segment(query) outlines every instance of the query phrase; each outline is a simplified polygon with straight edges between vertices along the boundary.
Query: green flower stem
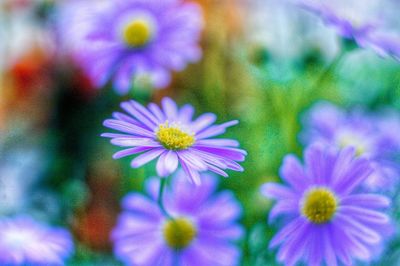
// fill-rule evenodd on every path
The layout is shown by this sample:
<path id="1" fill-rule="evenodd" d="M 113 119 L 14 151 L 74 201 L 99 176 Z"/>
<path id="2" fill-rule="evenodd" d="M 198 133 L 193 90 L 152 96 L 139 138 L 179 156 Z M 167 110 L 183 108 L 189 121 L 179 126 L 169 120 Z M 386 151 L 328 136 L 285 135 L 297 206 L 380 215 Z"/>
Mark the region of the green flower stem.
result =
<path id="1" fill-rule="evenodd" d="M 323 91 L 324 85 L 329 77 L 330 77 L 332 73 L 338 66 L 346 55 L 348 51 L 347 49 L 341 49 L 325 69 L 323 69 L 315 80 L 310 86 L 310 90 L 305 90 L 302 96 L 300 96 L 298 100 L 296 105 L 298 109 L 307 104 L 311 100 L 309 99 L 314 99 L 320 97 L 321 92 Z"/>
<path id="2" fill-rule="evenodd" d="M 324 84 L 326 80 L 334 70 L 335 70 L 346 54 L 347 50 L 345 49 L 341 49 L 341 50 L 329 64 L 322 72 L 316 80 L 313 86 L 312 87 L 311 93 L 315 95 L 316 92 L 319 92 L 320 89 Z"/>
<path id="3" fill-rule="evenodd" d="M 164 191 L 166 184 L 167 179 L 165 176 L 164 178 L 160 178 L 160 184 L 158 196 L 158 200 L 157 202 L 160 209 L 163 214 L 169 219 L 173 219 L 173 218 L 166 210 L 163 203 L 163 197 Z"/>

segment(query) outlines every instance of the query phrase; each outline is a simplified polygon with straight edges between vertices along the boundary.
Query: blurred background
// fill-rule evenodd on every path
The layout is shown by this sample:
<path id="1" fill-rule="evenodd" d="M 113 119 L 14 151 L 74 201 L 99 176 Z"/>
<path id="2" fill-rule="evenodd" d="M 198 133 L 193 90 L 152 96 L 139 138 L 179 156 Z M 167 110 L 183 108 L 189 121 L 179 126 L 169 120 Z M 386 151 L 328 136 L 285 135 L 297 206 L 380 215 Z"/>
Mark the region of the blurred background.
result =
<path id="1" fill-rule="evenodd" d="M 116 94 L 111 85 L 101 89 L 95 87 L 69 53 L 68 45 L 60 44 L 56 21 L 66 1 L 36 0 L 0 0 L 0 217 L 25 213 L 47 222 L 64 226 L 70 229 L 76 239 L 76 251 L 69 265 L 120 265 L 113 257 L 109 235 L 118 215 L 120 198 L 131 190 L 141 190 L 146 177 L 154 175 L 154 165 L 132 170 L 129 166 L 129 158 L 116 161 L 111 157 L 118 149 L 99 136 L 104 130 L 102 122 L 118 109 L 121 101 L 133 98 L 143 103 L 151 101 L 158 102 L 164 96 L 171 96 L 180 104 L 189 103 L 194 105 L 198 113 L 213 112 L 218 115 L 218 122 L 239 118 L 240 124 L 228 131 L 227 136 L 238 139 L 249 154 L 244 165 L 245 173 L 230 173 L 230 179 L 221 179 L 221 189 L 232 189 L 244 207 L 243 223 L 248 234 L 241 244 L 243 252 L 242 265 L 276 265 L 274 252 L 267 249 L 268 241 L 277 229 L 267 225 L 266 219 L 271 203 L 260 195 L 259 188 L 262 183 L 278 179 L 278 170 L 284 155 L 291 152 L 301 156 L 303 148 L 297 134 L 302 130 L 301 117 L 317 100 L 328 100 L 345 108 L 360 106 L 372 110 L 383 107 L 400 108 L 400 64 L 390 57 L 384 59 L 367 49 L 348 49 L 339 35 L 314 15 L 293 5 L 276 0 L 196 0 L 204 9 L 205 23 L 201 43 L 204 55 L 199 63 L 189 65 L 183 72 L 174 73 L 172 82 L 166 89 L 154 91 L 139 87 L 123 97 Z M 399 265 L 400 261 L 394 252 L 400 243 L 394 243 L 390 265 Z"/>

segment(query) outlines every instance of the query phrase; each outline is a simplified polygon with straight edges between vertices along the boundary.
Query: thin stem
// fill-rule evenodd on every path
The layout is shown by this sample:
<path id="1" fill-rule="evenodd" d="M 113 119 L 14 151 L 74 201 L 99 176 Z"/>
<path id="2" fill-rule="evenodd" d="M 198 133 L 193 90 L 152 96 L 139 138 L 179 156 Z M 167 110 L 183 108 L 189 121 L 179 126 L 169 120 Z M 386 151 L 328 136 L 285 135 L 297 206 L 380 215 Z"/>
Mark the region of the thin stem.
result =
<path id="1" fill-rule="evenodd" d="M 316 87 L 323 84 L 323 83 L 330 73 L 331 72 L 336 69 L 336 68 L 340 62 L 343 58 L 346 53 L 346 51 L 342 49 L 329 64 L 325 69 L 320 75 L 315 83 L 315 87 Z"/>
<path id="2" fill-rule="evenodd" d="M 172 217 L 166 210 L 163 203 L 163 196 L 167 178 L 160 178 L 160 184 L 158 196 L 158 200 L 157 202 L 159 207 L 161 211 L 167 218 L 172 219 Z"/>
<path id="3" fill-rule="evenodd" d="M 310 87 L 310 90 L 305 90 L 302 96 L 299 97 L 296 104 L 297 108 L 304 106 L 305 102 L 309 101 L 309 100 L 319 96 L 320 93 L 326 80 L 330 75 L 332 71 L 334 71 L 345 56 L 347 52 L 347 50 L 343 49 L 341 49 L 334 58 L 325 69 L 321 71 L 317 78 L 312 83 Z"/>

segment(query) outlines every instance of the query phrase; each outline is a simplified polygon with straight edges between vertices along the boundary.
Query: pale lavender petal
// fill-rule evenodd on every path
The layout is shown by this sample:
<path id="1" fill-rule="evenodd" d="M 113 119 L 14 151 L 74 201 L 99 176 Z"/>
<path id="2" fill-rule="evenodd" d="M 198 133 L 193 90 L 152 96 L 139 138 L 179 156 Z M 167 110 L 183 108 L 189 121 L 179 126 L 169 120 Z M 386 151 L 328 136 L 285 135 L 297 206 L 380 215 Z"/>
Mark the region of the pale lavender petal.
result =
<path id="1" fill-rule="evenodd" d="M 155 235 L 148 234 L 144 237 L 138 237 L 131 240 L 127 239 L 119 239 L 114 249 L 117 257 L 121 258 L 123 260 L 127 263 L 138 265 L 148 265 L 147 262 L 149 261 L 153 261 L 160 256 L 165 249 L 161 241 L 157 239 Z M 143 249 L 141 244 L 146 243 L 146 249 Z"/>
<path id="2" fill-rule="evenodd" d="M 210 223 L 206 224 L 208 225 L 201 224 L 200 226 L 203 233 L 204 231 L 204 238 L 208 238 L 212 241 L 230 240 L 231 241 L 238 240 L 242 238 L 245 232 L 244 233 L 243 227 L 239 225 L 235 225 L 217 224 L 210 225 Z"/>
<path id="3" fill-rule="evenodd" d="M 192 212 L 197 213 L 198 209 L 202 207 L 206 204 L 208 199 L 212 197 L 212 194 L 216 191 L 217 185 L 217 180 L 216 176 L 204 173 L 201 175 L 202 179 L 201 185 L 197 186 L 190 182 L 183 170 L 178 170 L 171 182 L 171 186 L 173 189 L 173 193 L 170 194 L 168 190 L 168 197 L 165 198 L 171 198 L 170 207 L 179 212 L 183 212 L 190 213 Z"/>
<path id="4" fill-rule="evenodd" d="M 321 247 L 323 242 L 323 239 L 321 239 L 321 230 L 324 228 L 318 227 L 314 227 L 312 231 L 310 231 L 309 241 L 308 250 L 307 248 L 308 254 L 307 258 L 308 260 L 308 264 L 311 266 L 318 266 L 321 264 L 323 257 L 322 251 Z"/>
<path id="5" fill-rule="evenodd" d="M 133 134 L 139 136 L 149 137 L 152 138 L 154 137 L 154 133 L 138 126 L 128 123 L 124 121 L 112 119 L 108 119 L 104 121 L 103 125 L 109 128 L 124 132 L 124 133 L 128 133 Z"/>
<path id="6" fill-rule="evenodd" d="M 323 232 L 322 236 L 323 242 L 323 256 L 327 265 L 333 266 L 337 266 L 338 265 L 336 255 L 336 251 L 332 243 L 332 238 L 331 234 L 330 229 L 331 228 L 327 227 L 326 228 Z"/>
<path id="7" fill-rule="evenodd" d="M 217 118 L 215 114 L 211 113 L 205 113 L 200 116 L 194 121 L 193 121 L 191 125 L 191 130 L 192 128 L 193 132 L 198 132 L 209 126 L 215 122 Z"/>
<path id="8" fill-rule="evenodd" d="M 208 164 L 207 165 L 208 170 L 209 170 L 215 173 L 224 177 L 228 177 L 229 176 L 226 172 L 215 166 Z"/>
<path id="9" fill-rule="evenodd" d="M 103 133 L 99 136 L 103 137 L 112 138 L 119 138 L 132 137 L 132 135 L 125 134 L 113 133 Z"/>
<path id="10" fill-rule="evenodd" d="M 179 160 L 177 155 L 175 151 L 164 151 L 166 152 L 162 153 L 158 160 L 156 167 L 158 175 L 161 177 L 167 177 L 177 169 Z"/>
<path id="11" fill-rule="evenodd" d="M 347 171 L 346 176 L 343 176 L 342 180 L 338 181 L 336 185 L 335 186 L 335 190 L 342 195 L 345 195 L 353 191 L 354 188 L 356 187 L 368 177 L 373 171 L 373 169 L 369 161 L 366 160 L 362 158 L 359 158 L 355 161 L 354 161 Z"/>
<path id="12" fill-rule="evenodd" d="M 261 193 L 266 197 L 278 200 L 292 199 L 296 199 L 296 194 L 289 188 L 285 186 L 275 183 L 267 183 L 261 186 Z"/>
<path id="13" fill-rule="evenodd" d="M 243 167 L 234 161 L 215 154 L 195 149 L 190 149 L 190 151 L 192 155 L 197 157 L 202 160 L 208 165 L 206 166 L 212 166 L 213 170 L 216 166 L 217 168 L 226 169 L 230 169 L 236 171 L 243 171 L 244 169 Z M 211 168 L 208 169 L 211 170 Z"/>
<path id="14" fill-rule="evenodd" d="M 212 126 L 196 134 L 196 139 L 203 139 L 219 135 L 225 133 L 227 127 L 233 126 L 239 123 L 239 121 L 235 120 L 218 125 Z"/>
<path id="15" fill-rule="evenodd" d="M 379 195 L 373 194 L 356 194 L 352 195 L 348 195 L 342 198 L 341 201 L 341 205 L 344 206 L 356 206 L 368 208 L 384 208 L 389 207 L 391 202 L 387 197 Z"/>
<path id="16" fill-rule="evenodd" d="M 182 159 L 180 159 L 180 161 L 182 168 L 188 177 L 194 184 L 199 185 L 201 184 L 200 175 L 197 170 L 192 169 L 191 165 L 189 163 Z"/>
<path id="17" fill-rule="evenodd" d="M 125 114 L 118 112 L 114 112 L 113 115 L 114 118 L 118 120 L 120 120 L 133 124 L 140 126 L 141 126 L 141 123 L 133 118 Z"/>
<path id="18" fill-rule="evenodd" d="M 125 102 L 121 103 L 121 108 L 123 109 L 134 117 L 142 123 L 150 132 L 154 130 L 157 124 L 151 120 L 141 112 L 137 109 L 137 102 L 135 106 L 135 102 L 131 100 L 130 102 Z"/>
<path id="19" fill-rule="evenodd" d="M 180 121 L 183 123 L 187 124 L 191 121 L 194 114 L 194 109 L 192 105 L 186 104 L 179 110 L 178 119 Z"/>
<path id="20" fill-rule="evenodd" d="M 154 126 L 158 125 L 159 121 L 154 115 L 143 106 L 137 102 L 132 100 L 130 101 L 134 108 L 139 111 L 142 115 L 146 117 L 146 119 L 150 120 L 153 125 Z M 138 120 L 142 121 L 141 119 Z"/>
<path id="21" fill-rule="evenodd" d="M 313 145 L 306 149 L 304 156 L 305 158 L 305 165 L 307 165 L 306 169 L 308 176 L 312 179 L 314 184 L 319 185 L 324 185 L 325 183 L 325 178 L 330 178 L 330 176 L 326 176 L 332 174 L 330 173 L 326 173 L 325 168 L 327 167 L 326 164 L 331 162 L 325 160 L 325 154 L 326 150 L 322 146 L 318 145 Z"/>
<path id="22" fill-rule="evenodd" d="M 148 214 L 144 213 L 139 213 L 133 215 L 124 211 L 118 218 L 117 228 L 124 228 L 124 230 L 119 230 L 117 229 L 113 231 L 111 235 L 112 239 L 125 238 L 125 239 L 129 238 L 131 240 L 136 240 L 140 238 L 155 238 L 156 236 L 154 228 L 159 222 L 161 218 L 161 214 L 157 214 L 159 215 L 154 217 Z"/>
<path id="23" fill-rule="evenodd" d="M 390 220 L 388 216 L 380 212 L 365 208 L 358 207 L 352 206 L 341 206 L 340 211 L 340 213 L 346 214 L 357 219 L 360 219 L 366 222 L 381 224 L 388 224 Z"/>
<path id="24" fill-rule="evenodd" d="M 340 260 L 346 265 L 350 265 L 352 264 L 352 260 L 350 256 L 350 251 L 348 247 L 347 242 L 343 236 L 344 235 L 345 235 L 344 231 L 342 230 L 340 226 L 336 227 L 332 224 L 328 224 L 327 227 L 328 232 L 329 230 L 329 236 L 330 236 L 333 249 L 335 251 L 338 258 Z"/>
<path id="25" fill-rule="evenodd" d="M 277 217 L 283 214 L 299 214 L 299 209 L 298 202 L 291 200 L 282 200 L 277 203 L 274 206 L 270 211 L 269 214 L 269 223 L 272 223 L 275 219 Z"/>
<path id="26" fill-rule="evenodd" d="M 166 119 L 164 114 L 163 114 L 161 110 L 157 105 L 153 103 L 149 103 L 148 107 L 150 111 L 154 114 L 155 118 L 156 116 L 159 122 L 164 122 L 165 118 Z"/>
<path id="27" fill-rule="evenodd" d="M 174 101 L 167 97 L 164 97 L 161 103 L 162 103 L 163 110 L 166 116 L 167 120 L 174 121 L 177 117 L 178 113 L 178 109 L 177 106 Z"/>
<path id="28" fill-rule="evenodd" d="M 213 154 L 216 154 L 222 157 L 224 157 L 231 160 L 238 161 L 244 161 L 245 157 L 248 153 L 243 150 L 234 148 L 224 147 L 216 147 L 204 146 L 197 145 L 193 146 L 193 149 L 196 149 Z"/>
<path id="29" fill-rule="evenodd" d="M 277 246 L 292 234 L 296 232 L 296 229 L 297 231 L 299 227 L 304 226 L 303 224 L 307 222 L 302 217 L 298 217 L 292 221 L 277 233 L 271 240 L 269 244 L 269 247 L 272 248 Z"/>
<path id="30" fill-rule="evenodd" d="M 194 248 L 198 249 L 196 250 L 197 255 L 207 259 L 208 263 L 201 265 L 210 266 L 217 266 L 234 265 L 238 262 L 240 254 L 238 249 L 234 245 L 227 243 L 221 243 L 214 241 L 210 241 L 206 238 L 199 237 L 197 245 L 193 245 L 193 249 Z"/>
<path id="31" fill-rule="evenodd" d="M 333 186 L 335 186 L 339 181 L 340 183 L 346 174 L 347 174 L 348 170 L 351 166 L 353 160 L 355 156 L 355 150 L 351 148 L 347 148 L 349 149 L 344 149 L 340 151 L 335 161 L 335 165 L 333 169 L 331 184 Z"/>
<path id="32" fill-rule="evenodd" d="M 310 181 L 308 177 L 305 173 L 303 168 L 299 161 L 295 156 L 291 155 L 287 155 L 284 159 L 283 163 L 280 169 L 280 175 L 282 179 L 289 183 L 292 187 L 294 189 L 301 192 L 305 190 L 309 185 Z"/>
<path id="33" fill-rule="evenodd" d="M 238 141 L 237 140 L 229 139 L 201 139 L 203 140 L 199 140 L 196 142 L 198 145 L 205 146 L 226 146 L 237 147 L 240 145 Z"/>
<path id="34" fill-rule="evenodd" d="M 155 148 L 138 156 L 134 159 L 131 162 L 131 167 L 136 168 L 140 167 L 145 164 L 153 160 L 157 157 L 162 153 L 164 152 L 164 149 L 160 148 Z"/>
<path id="35" fill-rule="evenodd" d="M 187 150 L 182 150 L 178 152 L 177 153 L 178 157 L 182 160 L 186 162 L 186 164 L 189 164 L 196 169 L 196 170 L 201 171 L 207 170 L 207 166 L 202 159 L 194 154 Z"/>
<path id="36" fill-rule="evenodd" d="M 294 265 L 302 256 L 305 250 L 305 247 L 309 244 L 310 232 L 309 227 L 311 227 L 308 223 L 303 223 L 291 236 L 286 245 L 282 246 L 279 250 L 277 257 L 279 261 L 285 262 L 286 265 Z"/>
<path id="37" fill-rule="evenodd" d="M 361 240 L 365 243 L 373 244 L 377 244 L 381 241 L 381 237 L 378 233 L 359 222 L 347 215 L 342 215 L 338 214 L 336 218 L 337 219 L 337 223 L 340 223 L 340 226 L 344 226 L 346 229 L 347 233 L 348 233 Z"/>
<path id="38" fill-rule="evenodd" d="M 149 147 L 161 147 L 160 143 L 154 141 L 153 139 L 140 137 L 123 137 L 121 138 L 113 138 L 111 141 L 112 144 L 117 146 L 124 147 L 144 146 Z"/>
<path id="39" fill-rule="evenodd" d="M 213 265 L 215 262 L 212 257 L 208 257 L 204 256 L 204 252 L 199 248 L 203 247 L 198 245 L 193 245 L 188 248 L 182 252 L 180 259 L 181 264 L 186 266 L 187 265 L 196 265 L 196 264 L 200 265 L 209 266 Z M 220 266 L 218 264 L 214 266 Z"/>
<path id="40" fill-rule="evenodd" d="M 234 196 L 232 192 L 228 191 L 221 191 L 218 196 L 210 200 L 210 201 L 204 206 L 208 208 L 200 209 L 196 215 L 202 220 L 203 225 L 208 223 L 219 224 L 226 224 L 233 220 L 237 219 L 242 213 L 242 209 L 237 205 L 232 203 L 234 200 Z"/>
<path id="41" fill-rule="evenodd" d="M 113 155 L 113 159 L 119 159 L 128 156 L 143 152 L 147 151 L 151 149 L 153 149 L 153 147 L 133 147 L 135 148 L 130 148 L 122 150 L 117 152 Z"/>
<path id="42" fill-rule="evenodd" d="M 124 197 L 121 204 L 123 208 L 124 209 L 135 215 L 139 215 L 147 217 L 154 219 L 158 219 L 162 216 L 158 208 L 154 208 L 154 203 L 148 198 L 140 194 L 136 193 L 130 193 Z"/>
<path id="43" fill-rule="evenodd" d="M 211 164 L 223 169 L 227 168 L 226 167 L 226 159 L 225 159 L 222 157 L 214 154 L 199 150 L 195 149 L 190 149 L 190 152 L 209 164 Z"/>
<path id="44" fill-rule="evenodd" d="M 176 256 L 175 251 L 172 250 L 165 246 L 158 256 L 154 256 L 155 262 L 149 261 L 149 265 L 169 265 L 173 265 L 176 260 L 175 259 Z"/>

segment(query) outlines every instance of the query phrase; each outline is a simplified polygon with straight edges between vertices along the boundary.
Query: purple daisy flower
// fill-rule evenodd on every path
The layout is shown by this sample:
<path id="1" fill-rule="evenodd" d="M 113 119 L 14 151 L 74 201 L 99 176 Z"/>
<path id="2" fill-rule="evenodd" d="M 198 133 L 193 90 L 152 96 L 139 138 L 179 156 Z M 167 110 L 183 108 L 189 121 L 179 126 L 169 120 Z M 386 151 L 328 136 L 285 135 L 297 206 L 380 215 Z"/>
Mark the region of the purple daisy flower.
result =
<path id="1" fill-rule="evenodd" d="M 243 171 L 243 168 L 235 161 L 244 161 L 247 152 L 237 148 L 239 145 L 238 141 L 231 139 L 216 139 L 212 138 L 225 132 L 226 128 L 238 124 L 237 120 L 231 121 L 218 125 L 212 125 L 216 120 L 216 115 L 211 113 L 205 113 L 193 121 L 194 108 L 190 105 L 186 105 L 180 108 L 169 98 L 163 98 L 162 103 L 162 109 L 152 102 L 146 108 L 137 102 L 132 100 L 121 104 L 121 108 L 125 110 L 129 115 L 117 112 L 113 114 L 113 119 L 105 120 L 104 126 L 125 133 L 106 133 L 101 136 L 111 138 L 111 143 L 115 145 L 128 148 L 114 154 L 113 158 L 116 159 L 127 156 L 142 153 L 131 161 L 132 168 L 138 168 L 158 157 L 156 169 L 159 176 L 166 177 L 173 173 L 180 165 L 191 180 L 196 184 L 200 183 L 200 171 L 210 170 L 225 177 L 229 175 L 223 170 L 228 169 L 236 171 Z"/>
<path id="2" fill-rule="evenodd" d="M 344 265 L 352 265 L 354 259 L 365 261 L 370 261 L 382 247 L 383 236 L 390 230 L 390 218 L 378 209 L 389 207 L 390 203 L 389 199 L 381 195 L 360 193 L 359 189 L 360 185 L 373 171 L 368 159 L 357 157 L 353 148 L 347 148 L 340 151 L 334 150 L 318 145 L 313 145 L 305 150 L 305 162 L 303 166 L 296 157 L 291 155 L 287 155 L 280 170 L 280 176 L 288 185 L 272 183 L 263 184 L 261 191 L 264 195 L 277 201 L 270 213 L 269 218 L 271 222 L 280 215 L 286 218 L 287 224 L 273 238 L 270 243 L 270 248 L 280 246 L 277 256 L 278 260 L 287 265 L 294 265 L 298 262 L 303 261 L 308 265 L 323 265 L 324 261 L 329 266 L 338 265 L 340 260 Z"/>
<path id="3" fill-rule="evenodd" d="M 145 187 L 149 197 L 136 193 L 130 193 L 123 199 L 122 204 L 124 211 L 120 216 L 116 227 L 113 232 L 112 237 L 115 244 L 114 249 L 116 256 L 128 265 L 149 266 L 156 265 L 171 266 L 176 265 L 195 266 L 199 265 L 206 266 L 233 266 L 239 263 L 240 251 L 234 242 L 238 241 L 243 235 L 243 229 L 237 221 L 241 214 L 241 207 L 231 191 L 226 191 L 215 193 L 217 186 L 216 177 L 209 175 L 202 175 L 203 183 L 199 186 L 194 186 L 184 177 L 182 172 L 178 172 L 165 192 L 165 207 L 174 219 L 166 218 L 157 205 L 158 178 L 148 179 Z"/>
<path id="4" fill-rule="evenodd" d="M 197 62 L 201 57 L 201 51 L 198 44 L 203 26 L 203 21 L 201 9 L 199 5 L 178 0 L 114 0 L 112 1 L 101 1 L 101 8 L 95 8 L 96 3 L 86 3 L 87 8 L 82 7 L 82 3 L 76 2 L 76 13 L 86 9 L 86 13 L 83 17 L 71 15 L 71 7 L 61 23 L 61 32 L 68 31 L 71 27 L 77 31 L 76 35 L 81 37 L 77 58 L 98 86 L 103 86 L 111 77 L 117 92 L 124 94 L 128 92 L 134 81 L 141 81 L 157 88 L 165 88 L 170 82 L 171 76 L 169 71 L 182 71 L 189 62 Z"/>
<path id="5" fill-rule="evenodd" d="M 28 217 L 19 216 L 15 218 L 0 218 L 0 265 L 41 265 L 45 266 L 58 265 L 64 265 L 65 260 L 72 255 L 73 249 L 73 241 L 69 232 L 64 229 L 58 228 L 52 228 L 39 223 Z"/>
<path id="6" fill-rule="evenodd" d="M 367 0 L 363 1 L 349 0 L 351 1 L 341 0 L 334 1 L 326 0 L 296 0 L 300 5 L 321 17 L 327 24 L 335 28 L 339 34 L 345 38 L 354 40 L 359 46 L 373 49 L 377 53 L 382 56 L 390 55 L 400 60 L 400 44 L 399 23 L 397 14 L 391 10 L 398 10 L 400 7 L 399 1 L 387 0 Z"/>
<path id="7" fill-rule="evenodd" d="M 371 160 L 375 171 L 364 183 L 367 188 L 373 190 L 386 190 L 392 188 L 394 183 L 398 181 L 399 169 L 397 158 L 400 153 L 400 138 L 398 134 L 394 134 L 396 128 L 400 129 L 400 117 L 398 113 L 393 111 L 386 111 L 381 114 L 369 114 L 361 110 L 356 109 L 350 112 L 346 112 L 334 105 L 326 102 L 320 102 L 313 107 L 303 119 L 304 130 L 300 137 L 303 143 L 307 145 L 316 142 L 320 142 L 332 147 L 341 148 L 352 146 L 355 150 L 357 155 L 365 157 Z"/>

